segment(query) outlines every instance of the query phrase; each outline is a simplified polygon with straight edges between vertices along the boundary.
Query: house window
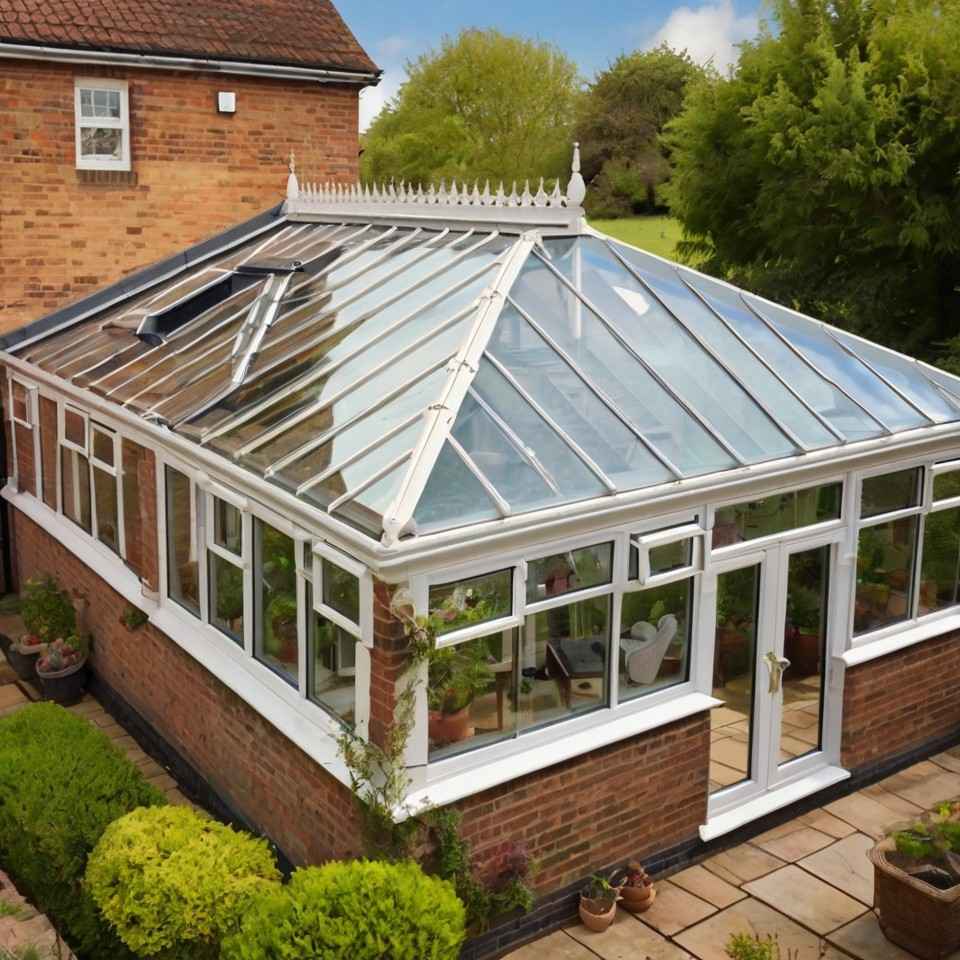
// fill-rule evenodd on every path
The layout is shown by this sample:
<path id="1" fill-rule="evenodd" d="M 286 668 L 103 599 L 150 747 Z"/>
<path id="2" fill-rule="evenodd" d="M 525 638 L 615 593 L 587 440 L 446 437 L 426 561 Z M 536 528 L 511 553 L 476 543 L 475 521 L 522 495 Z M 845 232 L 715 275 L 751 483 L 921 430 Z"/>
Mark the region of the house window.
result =
<path id="1" fill-rule="evenodd" d="M 75 81 L 75 127 L 76 165 L 78 169 L 111 170 L 130 171 L 130 133 L 128 87 L 127 81 L 99 79 Z"/>
<path id="2" fill-rule="evenodd" d="M 291 537 L 258 518 L 254 518 L 254 655 L 296 688 L 299 681 L 299 623 L 297 598 L 296 545 Z"/>
<path id="3" fill-rule="evenodd" d="M 91 533 L 91 500 L 89 462 L 87 454 L 88 434 L 88 422 L 86 415 L 75 409 L 65 405 L 61 407 L 60 426 L 60 466 L 61 506 L 63 514 L 87 532 Z"/>
<path id="4" fill-rule="evenodd" d="M 184 474 L 169 466 L 165 466 L 165 475 L 166 543 L 167 547 L 167 596 L 199 618 L 201 614 L 200 607 L 196 512 L 196 489 L 194 483 Z"/>
<path id="5" fill-rule="evenodd" d="M 120 450 L 119 439 L 116 433 L 96 424 L 90 424 L 92 441 L 91 468 L 93 499 L 92 522 L 94 536 L 117 554 L 123 556 L 123 530 L 120 520 L 122 513 L 122 488 L 120 482 Z"/>

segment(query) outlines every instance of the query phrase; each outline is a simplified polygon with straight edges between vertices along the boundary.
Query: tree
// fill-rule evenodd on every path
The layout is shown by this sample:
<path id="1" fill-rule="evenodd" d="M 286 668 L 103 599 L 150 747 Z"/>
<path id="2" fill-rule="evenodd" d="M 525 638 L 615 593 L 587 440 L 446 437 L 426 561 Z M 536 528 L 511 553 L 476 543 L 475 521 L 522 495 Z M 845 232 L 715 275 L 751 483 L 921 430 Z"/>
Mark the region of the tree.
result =
<path id="1" fill-rule="evenodd" d="M 622 55 L 606 70 L 599 73 L 581 100 L 576 128 L 582 151 L 583 173 L 590 185 L 587 199 L 588 211 L 595 215 L 617 216 L 652 210 L 662 204 L 657 189 L 669 177 L 670 163 L 659 138 L 667 123 L 681 111 L 687 86 L 705 73 L 685 52 L 679 53 L 664 44 L 653 50 Z"/>
<path id="2" fill-rule="evenodd" d="M 940 343 L 960 332 L 957 291 L 960 274 L 960 136 L 960 0 L 774 0 L 778 28 L 743 46 L 734 76 L 698 82 L 689 92 L 685 109 L 668 130 L 675 168 L 668 192 L 671 208 L 685 228 L 687 252 L 707 256 L 706 269 L 903 350 L 932 358 Z"/>
<path id="3" fill-rule="evenodd" d="M 407 64 L 407 79 L 394 98 L 375 119 L 364 138 L 363 177 L 379 181 L 433 182 L 441 179 L 506 181 L 508 190 L 513 179 L 566 176 L 569 170 L 575 104 L 580 82 L 575 64 L 553 45 L 490 30 L 465 29 L 456 39 L 444 38 L 439 51 L 430 52 Z"/>

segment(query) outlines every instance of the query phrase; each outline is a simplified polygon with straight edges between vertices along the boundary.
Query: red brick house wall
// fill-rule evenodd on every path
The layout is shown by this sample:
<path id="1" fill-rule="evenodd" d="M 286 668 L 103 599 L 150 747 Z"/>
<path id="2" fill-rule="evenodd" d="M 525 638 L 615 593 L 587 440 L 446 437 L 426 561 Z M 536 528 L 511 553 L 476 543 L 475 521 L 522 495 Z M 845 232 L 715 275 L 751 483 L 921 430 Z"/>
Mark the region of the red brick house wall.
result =
<path id="1" fill-rule="evenodd" d="M 298 170 L 311 179 L 356 180 L 358 169 L 358 88 L 351 86 L 197 72 L 93 67 L 0 58 L 0 323 L 0 332 L 13 329 L 98 289 L 129 272 L 170 255 L 279 203 L 284 197 L 289 151 L 295 151 Z M 132 173 L 75 170 L 74 78 L 105 76 L 129 81 Z M 217 114 L 216 92 L 233 91 L 237 96 L 236 114 Z"/>

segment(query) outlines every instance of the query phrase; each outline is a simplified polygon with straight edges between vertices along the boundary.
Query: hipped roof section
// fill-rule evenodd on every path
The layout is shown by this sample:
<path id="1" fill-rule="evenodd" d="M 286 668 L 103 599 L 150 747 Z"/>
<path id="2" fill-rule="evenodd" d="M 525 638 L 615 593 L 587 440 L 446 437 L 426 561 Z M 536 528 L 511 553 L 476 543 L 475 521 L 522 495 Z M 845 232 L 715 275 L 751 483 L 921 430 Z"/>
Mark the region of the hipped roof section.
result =
<path id="1" fill-rule="evenodd" d="M 960 379 L 592 231 L 576 216 L 566 228 L 534 225 L 533 206 L 518 199 L 513 229 L 509 199 L 487 218 L 417 202 L 393 218 L 366 215 L 372 198 L 357 194 L 351 204 L 336 196 L 257 230 L 225 252 L 199 258 L 174 275 L 59 330 L 37 325 L 6 347 L 25 360 L 207 448 L 384 543 L 610 495 L 804 455 L 864 440 L 960 420 Z M 544 222 L 566 203 L 539 200 Z M 490 193 L 477 206 L 498 208 Z"/>

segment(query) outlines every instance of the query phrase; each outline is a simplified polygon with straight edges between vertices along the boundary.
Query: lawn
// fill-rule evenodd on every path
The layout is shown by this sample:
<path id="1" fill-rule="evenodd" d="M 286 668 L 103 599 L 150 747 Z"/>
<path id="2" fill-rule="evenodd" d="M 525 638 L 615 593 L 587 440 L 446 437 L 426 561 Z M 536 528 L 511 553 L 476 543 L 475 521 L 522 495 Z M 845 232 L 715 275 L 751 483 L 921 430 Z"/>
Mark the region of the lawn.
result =
<path id="1" fill-rule="evenodd" d="M 665 216 L 641 216 L 628 218 L 591 220 L 590 225 L 600 231 L 650 252 L 671 259 L 675 259 L 674 246 L 681 238 L 682 231 L 679 222 L 673 218 Z"/>

